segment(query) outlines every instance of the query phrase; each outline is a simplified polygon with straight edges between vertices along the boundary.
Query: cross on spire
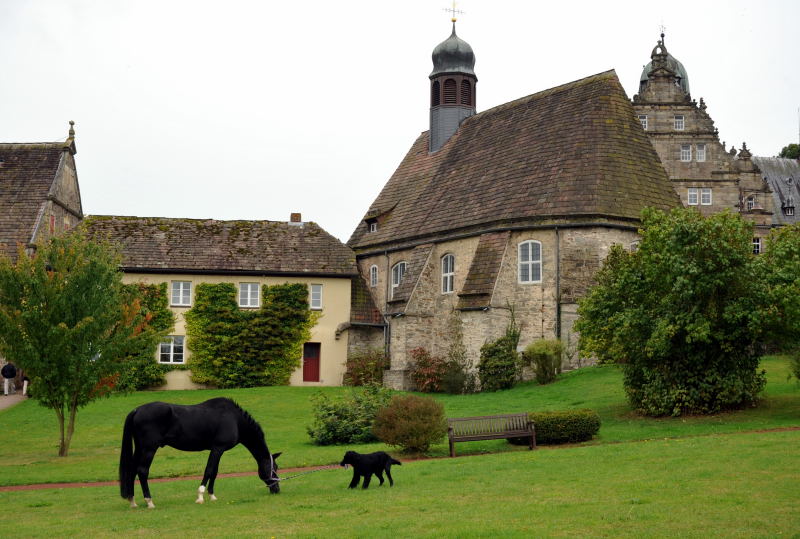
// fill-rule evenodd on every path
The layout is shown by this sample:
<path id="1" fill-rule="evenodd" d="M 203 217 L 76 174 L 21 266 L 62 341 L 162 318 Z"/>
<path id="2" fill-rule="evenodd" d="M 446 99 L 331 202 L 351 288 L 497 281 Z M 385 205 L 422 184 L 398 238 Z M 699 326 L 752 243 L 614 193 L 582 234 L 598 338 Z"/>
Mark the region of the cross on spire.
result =
<path id="1" fill-rule="evenodd" d="M 451 20 L 454 24 L 457 21 L 456 14 L 463 14 L 464 12 L 456 9 L 456 0 L 453 0 L 452 5 L 452 7 L 448 8 L 443 8 L 444 11 L 448 11 L 451 12 Z"/>

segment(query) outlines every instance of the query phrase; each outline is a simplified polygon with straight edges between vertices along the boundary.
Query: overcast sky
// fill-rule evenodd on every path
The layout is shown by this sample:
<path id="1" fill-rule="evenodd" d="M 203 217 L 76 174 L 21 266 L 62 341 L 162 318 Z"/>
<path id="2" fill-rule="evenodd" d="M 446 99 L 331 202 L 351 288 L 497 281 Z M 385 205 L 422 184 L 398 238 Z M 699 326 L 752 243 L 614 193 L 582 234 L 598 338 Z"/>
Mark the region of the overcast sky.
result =
<path id="1" fill-rule="evenodd" d="M 451 28 L 448 0 L 359 1 L 49 0 L 0 0 L 0 142 L 31 142 L 65 140 L 69 120 L 76 121 L 77 166 L 85 214 L 285 220 L 296 211 L 345 242 L 417 136 L 428 128 L 428 90 L 432 48 L 449 36 Z M 687 68 L 693 99 L 704 98 L 723 140 L 739 149 L 744 140 L 755 155 L 775 156 L 785 144 L 798 141 L 800 1 L 782 1 L 540 2 L 531 0 L 462 0 L 456 33 L 476 51 L 477 111 L 613 68 L 630 97 L 637 91 L 640 72 L 658 38 L 660 24 L 666 26 L 666 47 Z"/>

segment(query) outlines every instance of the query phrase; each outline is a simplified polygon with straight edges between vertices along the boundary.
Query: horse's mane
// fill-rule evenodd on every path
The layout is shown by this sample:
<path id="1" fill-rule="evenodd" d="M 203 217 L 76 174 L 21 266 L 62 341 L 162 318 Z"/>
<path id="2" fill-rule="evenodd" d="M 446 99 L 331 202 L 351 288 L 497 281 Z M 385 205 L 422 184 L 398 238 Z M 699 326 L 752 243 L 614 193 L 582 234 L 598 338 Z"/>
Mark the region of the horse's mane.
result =
<path id="1" fill-rule="evenodd" d="M 244 409 L 236 402 L 229 398 L 225 398 L 225 400 L 238 410 L 241 414 L 246 423 L 252 428 L 255 434 L 259 437 L 263 439 L 264 435 L 263 430 L 259 423 Z"/>

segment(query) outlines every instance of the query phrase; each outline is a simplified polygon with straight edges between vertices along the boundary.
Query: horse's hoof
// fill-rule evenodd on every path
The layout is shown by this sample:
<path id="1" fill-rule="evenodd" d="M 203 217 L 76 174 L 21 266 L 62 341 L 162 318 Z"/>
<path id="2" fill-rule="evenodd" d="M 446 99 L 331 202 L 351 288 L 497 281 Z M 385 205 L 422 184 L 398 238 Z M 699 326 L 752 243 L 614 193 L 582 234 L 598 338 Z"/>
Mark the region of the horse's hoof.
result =
<path id="1" fill-rule="evenodd" d="M 210 495 L 210 500 L 212 501 L 216 501 L 217 499 L 217 497 L 213 494 Z"/>
<path id="2" fill-rule="evenodd" d="M 196 500 L 197 505 L 198 504 L 202 504 L 204 503 L 204 499 L 201 497 Z"/>

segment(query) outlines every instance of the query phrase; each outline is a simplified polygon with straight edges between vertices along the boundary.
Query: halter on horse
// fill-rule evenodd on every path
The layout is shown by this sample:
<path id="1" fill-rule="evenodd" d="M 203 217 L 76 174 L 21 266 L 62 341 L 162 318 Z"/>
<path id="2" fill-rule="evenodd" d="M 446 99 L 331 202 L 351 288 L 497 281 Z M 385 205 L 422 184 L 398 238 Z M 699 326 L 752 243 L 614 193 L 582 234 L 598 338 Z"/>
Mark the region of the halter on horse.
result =
<path id="1" fill-rule="evenodd" d="M 147 481 L 150 466 L 158 448 L 167 445 L 183 451 L 196 451 L 211 450 L 198 493 L 197 503 L 204 503 L 204 494 L 208 485 L 209 500 L 216 500 L 214 485 L 221 456 L 227 450 L 241 443 L 250 451 L 258 465 L 258 475 L 274 495 L 280 491 L 276 459 L 281 453 L 270 453 L 260 426 L 250 415 L 231 400 L 226 398 L 216 398 L 196 405 L 181 405 L 158 402 L 148 403 L 133 410 L 126 418 L 123 435 L 119 469 L 120 490 L 121 496 L 129 501 L 132 507 L 136 506 L 134 499 L 134 482 L 137 475 L 148 507 L 154 508 Z"/>

